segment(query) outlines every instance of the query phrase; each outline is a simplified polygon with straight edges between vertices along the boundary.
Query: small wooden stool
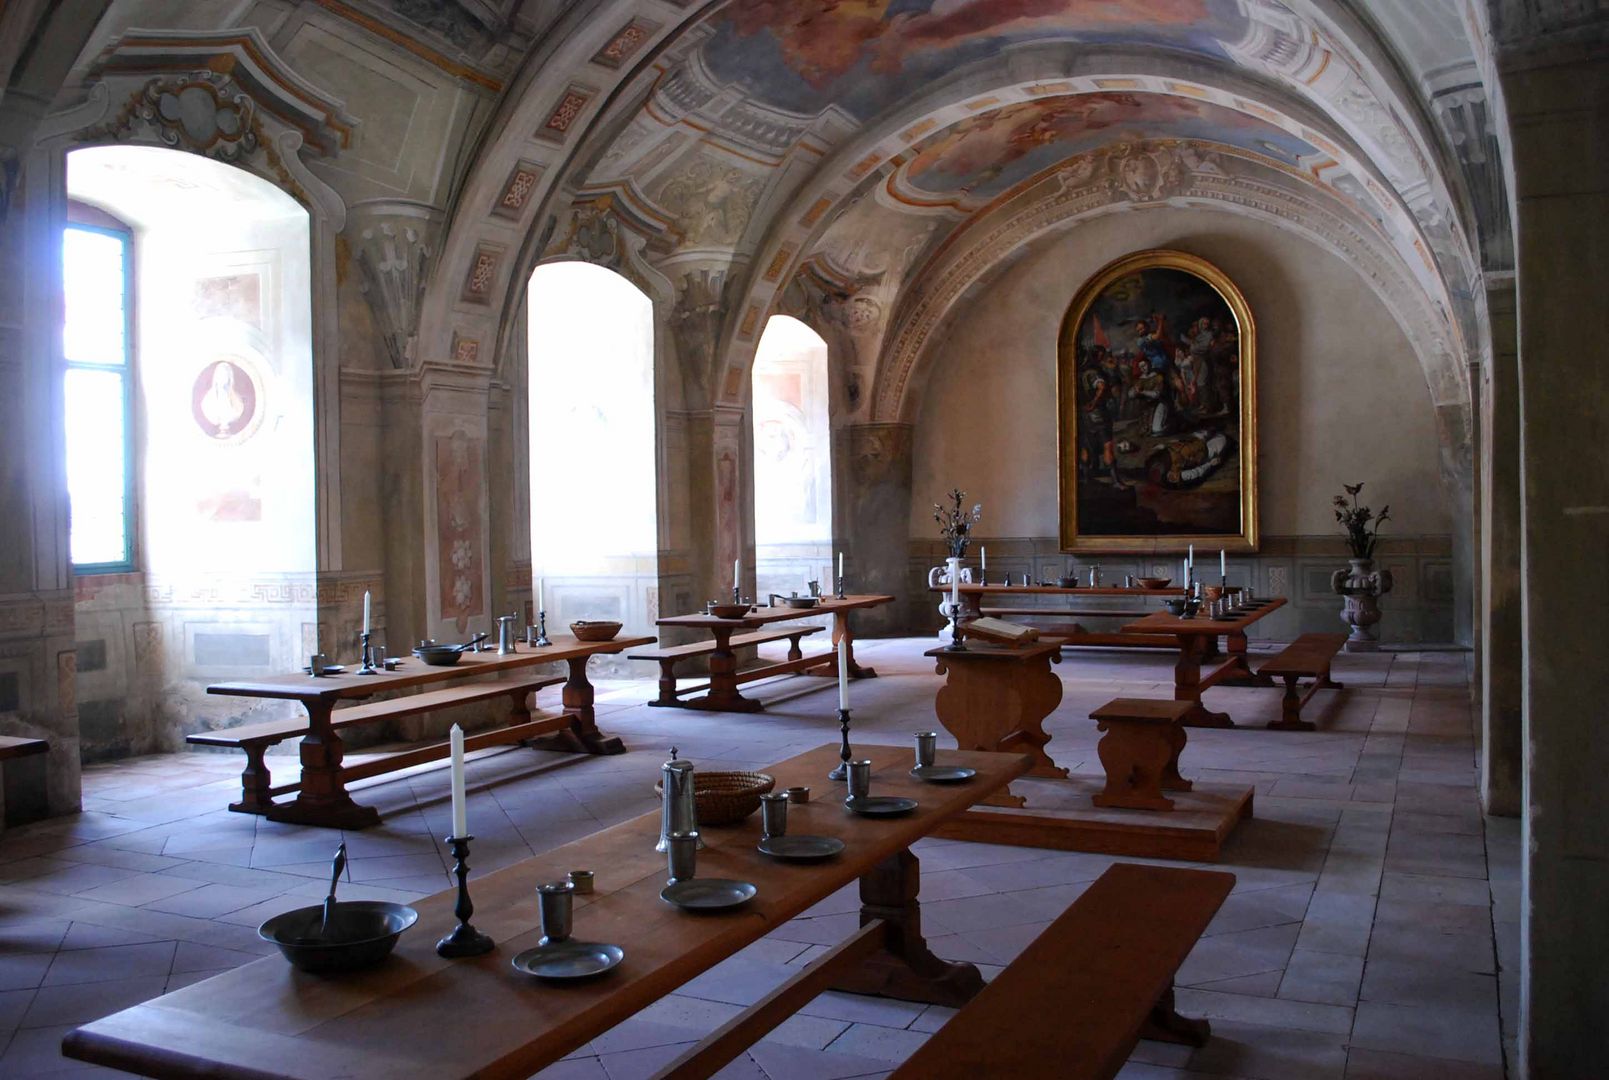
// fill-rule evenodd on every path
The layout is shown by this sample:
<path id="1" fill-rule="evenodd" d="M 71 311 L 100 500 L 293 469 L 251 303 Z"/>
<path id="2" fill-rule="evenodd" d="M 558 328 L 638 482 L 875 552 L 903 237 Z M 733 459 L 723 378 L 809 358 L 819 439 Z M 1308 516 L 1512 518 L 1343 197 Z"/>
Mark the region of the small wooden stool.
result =
<path id="1" fill-rule="evenodd" d="M 1193 785 L 1178 774 L 1178 759 L 1188 739 L 1182 721 L 1190 714 L 1195 704 L 1188 701 L 1141 699 L 1114 699 L 1089 714 L 1105 734 L 1096 747 L 1108 780 L 1105 789 L 1091 798 L 1096 807 L 1172 811 L 1174 803 L 1162 791 L 1190 791 Z"/>

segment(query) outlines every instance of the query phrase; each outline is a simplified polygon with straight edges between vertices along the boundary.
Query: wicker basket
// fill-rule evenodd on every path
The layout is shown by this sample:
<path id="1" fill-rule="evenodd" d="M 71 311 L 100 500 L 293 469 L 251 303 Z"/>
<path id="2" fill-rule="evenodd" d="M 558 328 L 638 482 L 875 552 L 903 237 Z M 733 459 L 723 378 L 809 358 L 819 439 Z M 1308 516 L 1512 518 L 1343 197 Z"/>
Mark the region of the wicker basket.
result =
<path id="1" fill-rule="evenodd" d="M 694 788 L 697 819 L 700 827 L 734 824 L 745 819 L 759 808 L 761 795 L 771 792 L 776 784 L 774 778 L 768 774 L 752 772 L 703 772 L 694 770 Z M 662 783 L 655 783 L 655 795 L 663 795 Z"/>
<path id="2" fill-rule="evenodd" d="M 622 623 L 618 621 L 598 620 L 580 620 L 570 624 L 571 633 L 581 642 L 603 642 L 612 640 L 622 628 Z"/>

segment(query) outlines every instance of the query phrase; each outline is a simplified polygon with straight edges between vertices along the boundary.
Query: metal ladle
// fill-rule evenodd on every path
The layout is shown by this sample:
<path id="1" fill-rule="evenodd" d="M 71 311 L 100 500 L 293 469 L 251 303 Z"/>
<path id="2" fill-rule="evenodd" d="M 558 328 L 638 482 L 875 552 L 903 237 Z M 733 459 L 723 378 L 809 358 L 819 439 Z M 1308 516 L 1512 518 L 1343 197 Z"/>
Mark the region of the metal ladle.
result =
<path id="1" fill-rule="evenodd" d="M 320 938 L 328 940 L 330 918 L 336 904 L 336 890 L 339 878 L 346 866 L 347 858 L 346 847 L 344 840 L 339 846 L 332 865 L 332 873 L 329 891 L 323 905 L 323 915 L 320 930 Z"/>

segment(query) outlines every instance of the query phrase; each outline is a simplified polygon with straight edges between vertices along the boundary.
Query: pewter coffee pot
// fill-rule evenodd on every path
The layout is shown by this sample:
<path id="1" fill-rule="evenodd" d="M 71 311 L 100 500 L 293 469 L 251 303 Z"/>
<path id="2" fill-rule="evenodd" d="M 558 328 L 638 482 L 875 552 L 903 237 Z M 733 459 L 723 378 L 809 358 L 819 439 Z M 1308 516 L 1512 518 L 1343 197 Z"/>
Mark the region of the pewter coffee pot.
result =
<path id="1" fill-rule="evenodd" d="M 664 854 L 668 849 L 667 835 L 674 834 L 698 833 L 696 811 L 694 772 L 693 762 L 677 758 L 677 747 L 671 747 L 672 759 L 662 764 L 662 830 L 655 850 Z M 701 836 L 696 847 L 701 850 L 705 845 Z"/>

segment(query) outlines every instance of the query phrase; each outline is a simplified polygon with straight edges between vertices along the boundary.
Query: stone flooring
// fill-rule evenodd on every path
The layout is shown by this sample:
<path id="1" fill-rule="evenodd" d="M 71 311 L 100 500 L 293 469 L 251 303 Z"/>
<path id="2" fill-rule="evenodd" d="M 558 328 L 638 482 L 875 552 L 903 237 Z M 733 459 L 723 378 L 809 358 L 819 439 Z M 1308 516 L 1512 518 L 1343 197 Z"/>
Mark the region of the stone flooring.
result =
<path id="1" fill-rule="evenodd" d="M 1349 689 L 1313 700 L 1318 733 L 1272 733 L 1259 726 L 1279 713 L 1277 691 L 1222 689 L 1208 695 L 1248 729 L 1192 732 L 1183 763 L 1186 776 L 1256 784 L 1256 816 L 1236 830 L 1219 865 L 1238 874 L 1236 889 L 1178 975 L 1180 1011 L 1211 1018 L 1215 1036 L 1204 1050 L 1142 1042 L 1121 1075 L 1129 1080 L 1206 1076 L 1282 1080 L 1502 1078 L 1517 1007 L 1519 848 L 1517 823 L 1480 816 L 1466 653 L 1383 653 L 1339 657 L 1335 674 Z M 193 753 L 132 759 L 85 769 L 83 813 L 0 834 L 0 1076 L 115 1075 L 59 1057 L 60 1037 L 74 1026 L 268 953 L 254 929 L 266 916 L 322 897 L 336 833 L 263 821 L 223 810 L 237 786 L 238 754 Z M 757 687 L 769 711 L 745 716 L 647 709 L 651 680 L 600 686 L 600 726 L 625 737 L 628 755 L 581 759 L 508 748 L 474 756 L 469 767 L 475 869 L 484 873 L 653 808 L 652 782 L 670 744 L 704 767 L 758 767 L 837 737 L 831 681 L 799 677 Z M 931 840 L 920 845 L 925 930 L 938 954 L 998 972 L 1114 858 Z M 854 893 L 843 891 L 541 1074 L 545 1078 L 616 1080 L 646 1075 L 844 936 L 856 922 Z M 826 1080 L 886 1074 L 951 1015 L 944 1009 L 827 992 L 721 1074 L 731 1077 Z M 367 782 L 360 797 L 386 813 L 383 827 L 347 834 L 352 880 L 341 895 L 408 901 L 446 887 L 447 776 L 440 766 Z M 1088 711 L 1113 696 L 1168 696 L 1172 660 L 1159 654 L 1094 652 L 1071 656 L 1058 667 L 1066 697 L 1048 725 L 1057 761 L 1081 773 L 1099 772 Z M 906 745 L 909 731 L 932 726 L 936 678 L 921 652 L 931 640 L 858 642 L 858 651 L 883 677 L 854 685 L 856 739 Z"/>

